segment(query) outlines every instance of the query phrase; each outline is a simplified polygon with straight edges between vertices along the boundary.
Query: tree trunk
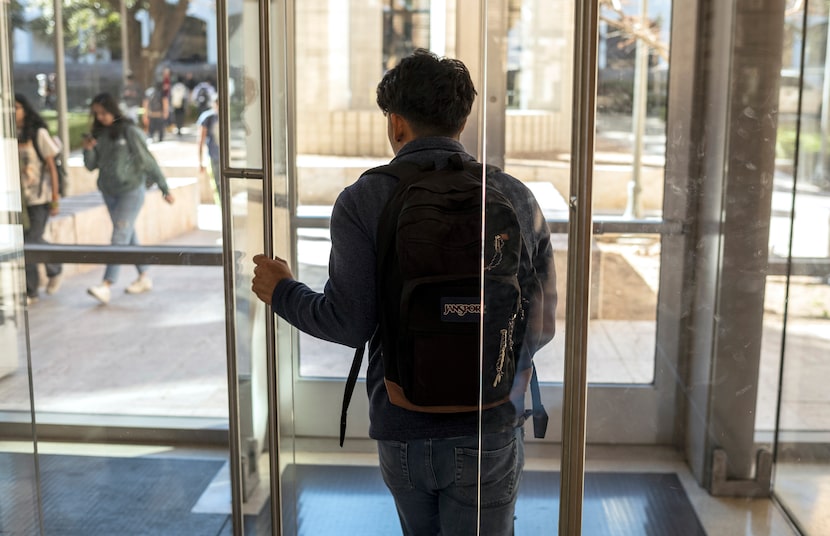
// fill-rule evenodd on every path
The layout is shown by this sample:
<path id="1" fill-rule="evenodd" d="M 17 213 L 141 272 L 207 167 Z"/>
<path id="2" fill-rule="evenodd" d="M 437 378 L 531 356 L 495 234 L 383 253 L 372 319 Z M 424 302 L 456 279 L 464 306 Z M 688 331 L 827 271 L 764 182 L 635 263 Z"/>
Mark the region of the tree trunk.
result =
<path id="1" fill-rule="evenodd" d="M 131 69 L 136 79 L 145 89 L 154 84 L 156 67 L 165 59 L 169 48 L 179 31 L 184 21 L 189 4 L 189 0 L 179 0 L 174 4 L 168 4 L 167 0 L 150 0 L 136 3 L 128 11 L 127 21 L 129 49 L 129 61 Z M 141 45 L 141 24 L 136 19 L 136 14 L 143 9 L 148 12 L 152 21 L 152 32 L 150 36 L 149 45 L 143 49 Z"/>

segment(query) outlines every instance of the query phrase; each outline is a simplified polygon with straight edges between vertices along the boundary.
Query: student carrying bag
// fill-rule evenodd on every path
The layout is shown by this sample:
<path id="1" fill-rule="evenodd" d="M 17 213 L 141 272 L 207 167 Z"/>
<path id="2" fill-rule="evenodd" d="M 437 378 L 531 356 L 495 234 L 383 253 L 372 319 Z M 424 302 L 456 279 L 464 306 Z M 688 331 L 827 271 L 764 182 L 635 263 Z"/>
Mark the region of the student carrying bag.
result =
<path id="1" fill-rule="evenodd" d="M 63 142 L 56 136 L 52 136 L 53 141 L 57 147 L 58 151 L 54 158 L 54 160 L 58 176 L 59 194 L 60 197 L 65 197 L 67 188 L 67 173 L 63 161 L 62 154 Z M 36 138 L 33 142 L 33 146 L 38 157 L 42 165 L 46 162 L 38 145 Z M 48 180 L 52 180 L 46 178 L 49 174 L 48 168 L 44 165 L 42 170 L 41 181 Z"/>
<path id="2" fill-rule="evenodd" d="M 529 307 L 541 297 L 541 287 L 522 237 L 517 214 L 509 200 L 489 183 L 486 189 L 482 256 L 482 164 L 462 161 L 460 154 L 451 156 L 448 167 L 438 170 L 403 161 L 371 169 L 363 174 L 387 174 L 398 178 L 398 183 L 379 220 L 377 240 L 377 310 L 386 388 L 392 404 L 414 411 L 433 413 L 470 412 L 497 406 L 508 402 L 526 330 L 533 329 Z M 531 382 L 535 436 L 543 438 L 547 422 L 534 369 Z M 341 417 L 341 447 L 345 436 L 346 413 L 365 348 L 356 351 L 346 386 Z M 481 312 L 482 270 L 485 311 Z"/>

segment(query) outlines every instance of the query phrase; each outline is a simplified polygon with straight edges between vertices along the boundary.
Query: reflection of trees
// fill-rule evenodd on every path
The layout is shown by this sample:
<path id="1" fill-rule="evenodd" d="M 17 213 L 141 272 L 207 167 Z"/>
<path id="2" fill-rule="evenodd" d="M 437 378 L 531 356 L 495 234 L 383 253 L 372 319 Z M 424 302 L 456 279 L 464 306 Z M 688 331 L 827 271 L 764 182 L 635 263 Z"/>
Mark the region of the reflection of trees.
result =
<path id="1" fill-rule="evenodd" d="M 398 2 L 390 0 L 389 5 L 384 7 L 383 38 L 383 71 L 393 68 L 400 60 L 409 55 L 418 47 L 429 48 L 429 21 L 430 13 L 429 2 L 419 1 Z"/>
<path id="2" fill-rule="evenodd" d="M 599 20 L 614 28 L 625 38 L 620 44 L 626 46 L 638 41 L 643 42 L 664 60 L 668 60 L 668 44 L 660 40 L 659 30 L 660 25 L 658 20 L 644 20 L 638 15 L 630 15 L 625 13 L 622 6 L 622 0 L 599 0 L 600 10 Z"/>
<path id="3" fill-rule="evenodd" d="M 6 10 L 7 16 L 8 16 L 10 29 L 24 29 L 25 23 L 23 16 L 23 6 L 21 5 L 19 0 L 11 0 Z"/>
<path id="4" fill-rule="evenodd" d="M 106 48 L 116 56 L 123 56 L 121 41 L 121 26 L 126 23 L 128 48 L 127 53 L 129 64 L 137 80 L 145 87 L 151 85 L 156 67 L 164 60 L 185 19 L 190 0 L 177 0 L 173 2 L 166 0 L 64 0 L 63 5 L 65 45 L 70 55 L 76 59 L 84 54 L 95 53 L 97 48 Z M 54 34 L 53 0 L 37 0 L 42 16 L 30 22 L 29 27 L 34 32 L 51 36 Z M 136 16 L 142 11 L 147 13 L 152 21 L 149 43 L 145 49 L 141 45 L 141 24 Z M 122 21 L 120 15 L 122 1 L 126 3 L 126 21 Z"/>

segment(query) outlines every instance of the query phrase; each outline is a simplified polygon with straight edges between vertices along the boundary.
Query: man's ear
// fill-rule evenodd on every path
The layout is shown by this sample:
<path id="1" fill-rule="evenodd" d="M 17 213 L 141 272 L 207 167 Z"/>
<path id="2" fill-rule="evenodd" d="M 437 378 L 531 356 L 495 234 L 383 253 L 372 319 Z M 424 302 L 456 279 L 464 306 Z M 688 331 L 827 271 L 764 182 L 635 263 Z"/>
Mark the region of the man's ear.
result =
<path id="1" fill-rule="evenodd" d="M 407 120 L 398 114 L 390 112 L 389 117 L 392 129 L 391 132 L 392 140 L 398 143 L 404 142 L 406 138 L 410 135 L 411 129 L 410 130 Z"/>

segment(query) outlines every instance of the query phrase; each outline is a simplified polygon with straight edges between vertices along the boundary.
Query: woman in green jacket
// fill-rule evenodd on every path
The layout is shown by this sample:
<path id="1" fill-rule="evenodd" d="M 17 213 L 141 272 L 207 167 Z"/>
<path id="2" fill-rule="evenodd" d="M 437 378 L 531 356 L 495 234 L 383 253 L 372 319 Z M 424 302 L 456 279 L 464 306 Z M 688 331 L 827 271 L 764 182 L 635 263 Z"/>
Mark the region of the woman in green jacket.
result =
<path id="1" fill-rule="evenodd" d="M 123 115 L 115 98 L 106 92 L 93 97 L 91 108 L 93 123 L 91 135 L 85 135 L 83 146 L 84 165 L 90 171 L 98 169 L 97 185 L 102 194 L 113 224 L 112 245 L 138 245 L 135 229 L 135 222 L 144 202 L 145 190 L 154 183 L 158 185 L 166 202 L 173 204 L 174 199 L 157 162 L 147 148 L 144 132 Z M 111 296 L 111 286 L 117 281 L 120 265 L 107 265 L 102 283 L 87 290 L 89 294 L 105 305 Z M 146 273 L 148 266 L 136 265 L 139 277 L 124 290 L 128 293 L 135 294 L 151 290 L 152 282 Z"/>

